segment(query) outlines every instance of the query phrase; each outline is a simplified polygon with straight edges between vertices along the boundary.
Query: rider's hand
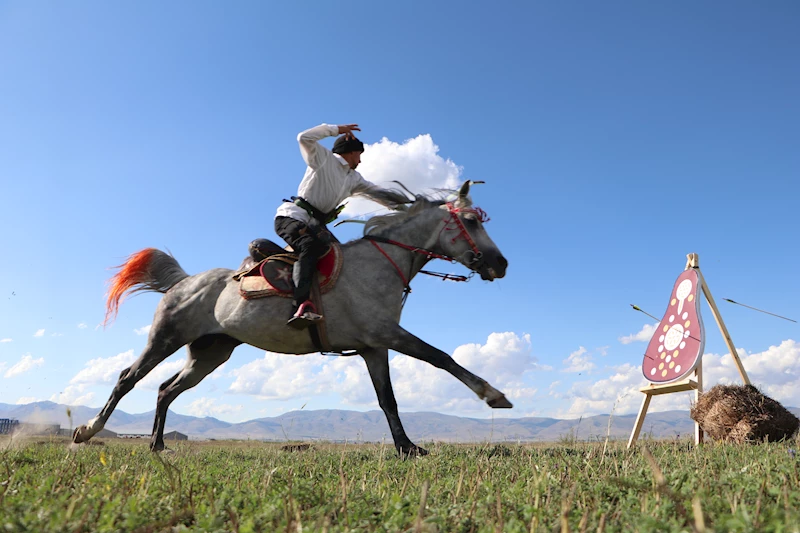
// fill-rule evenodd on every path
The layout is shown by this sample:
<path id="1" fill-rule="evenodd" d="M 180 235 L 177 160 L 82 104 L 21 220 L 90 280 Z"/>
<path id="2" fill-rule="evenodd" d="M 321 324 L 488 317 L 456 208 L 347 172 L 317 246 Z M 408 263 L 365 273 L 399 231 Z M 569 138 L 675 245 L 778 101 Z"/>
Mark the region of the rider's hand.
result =
<path id="1" fill-rule="evenodd" d="M 346 125 L 338 125 L 338 134 L 340 135 L 345 134 L 347 139 L 353 138 L 354 136 L 352 132 L 355 131 L 362 131 L 357 124 L 350 124 Z"/>

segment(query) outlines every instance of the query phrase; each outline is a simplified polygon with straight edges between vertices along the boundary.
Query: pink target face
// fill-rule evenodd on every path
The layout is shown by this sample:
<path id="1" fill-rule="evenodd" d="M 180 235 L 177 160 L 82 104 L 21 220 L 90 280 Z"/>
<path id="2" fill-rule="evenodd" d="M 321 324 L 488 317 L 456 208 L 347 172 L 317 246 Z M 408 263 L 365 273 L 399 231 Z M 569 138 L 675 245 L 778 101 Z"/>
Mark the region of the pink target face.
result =
<path id="1" fill-rule="evenodd" d="M 674 285 L 667 310 L 652 337 L 645 353 L 642 368 L 643 374 L 650 382 L 662 384 L 682 379 L 692 372 L 700 360 L 704 347 L 704 333 L 700 310 L 700 278 L 695 270 L 689 268 L 679 276 Z"/>

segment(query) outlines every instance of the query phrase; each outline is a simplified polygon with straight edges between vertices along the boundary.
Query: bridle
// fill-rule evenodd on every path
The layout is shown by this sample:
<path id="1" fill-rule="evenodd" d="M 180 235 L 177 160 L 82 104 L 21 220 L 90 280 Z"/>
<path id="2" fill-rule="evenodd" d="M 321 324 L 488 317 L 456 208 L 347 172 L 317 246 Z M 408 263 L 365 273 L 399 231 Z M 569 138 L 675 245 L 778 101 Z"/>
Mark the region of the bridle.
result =
<path id="1" fill-rule="evenodd" d="M 444 220 L 445 224 L 439 234 L 440 240 L 444 231 L 453 231 L 458 230 L 458 234 L 450 240 L 453 245 L 458 239 L 463 237 L 467 242 L 471 248 L 467 253 L 472 253 L 472 259 L 464 262 L 468 268 L 472 268 L 477 262 L 476 269 L 482 261 L 483 257 L 482 253 L 466 228 L 463 222 L 458 215 L 461 213 L 472 214 L 482 223 L 487 223 L 490 219 L 486 212 L 477 207 L 470 207 L 458 208 L 452 203 L 445 204 L 448 209 L 449 214 L 449 218 Z M 451 227 L 451 223 L 455 223 L 456 227 Z"/>
<path id="2" fill-rule="evenodd" d="M 420 273 L 436 276 L 444 280 L 459 281 L 468 281 L 474 274 L 474 270 L 480 267 L 483 259 L 483 255 L 458 214 L 472 214 L 482 223 L 488 222 L 490 218 L 482 209 L 475 207 L 456 207 L 454 203 L 449 202 L 444 204 L 448 211 L 448 218 L 443 219 L 444 224 L 438 235 L 438 240 L 441 241 L 445 231 L 455 231 L 459 232 L 450 240 L 453 245 L 459 238 L 464 238 L 470 247 L 465 254 L 464 264 L 473 271 L 468 276 L 464 276 L 431 272 L 421 270 Z M 453 263 L 458 262 L 456 257 L 438 253 L 427 249 L 409 245 L 398 241 L 377 236 L 365 235 L 364 239 L 369 240 L 394 267 L 404 284 L 404 293 L 402 303 L 404 305 L 408 295 L 411 291 L 410 284 L 410 275 L 406 276 L 397 264 L 378 243 L 390 244 L 423 256 L 428 260 L 433 259 L 441 259 Z M 466 254 L 472 254 L 472 258 L 466 262 Z"/>

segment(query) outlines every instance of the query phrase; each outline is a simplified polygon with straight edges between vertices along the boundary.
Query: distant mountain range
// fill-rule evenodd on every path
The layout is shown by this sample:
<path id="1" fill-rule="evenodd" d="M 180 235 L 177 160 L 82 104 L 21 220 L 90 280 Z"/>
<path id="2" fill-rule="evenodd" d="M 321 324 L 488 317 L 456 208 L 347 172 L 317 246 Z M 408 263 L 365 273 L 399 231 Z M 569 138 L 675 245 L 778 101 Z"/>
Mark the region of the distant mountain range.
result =
<path id="1" fill-rule="evenodd" d="M 290 411 L 277 417 L 261 418 L 238 423 L 230 423 L 211 417 L 200 418 L 169 412 L 166 430 L 184 433 L 195 439 L 241 439 L 278 441 L 295 440 L 316 440 L 362 442 L 392 441 L 389 428 L 382 411 L 361 412 L 344 410 Z M 556 441 L 567 438 L 583 440 L 604 438 L 608 432 L 609 415 L 600 415 L 568 420 L 534 417 L 492 419 L 477 419 L 453 416 L 432 412 L 408 412 L 401 415 L 406 431 L 414 441 L 482 442 L 489 441 Z M 24 422 L 60 424 L 63 429 L 83 424 L 96 415 L 98 409 L 81 406 L 70 407 L 47 401 L 22 405 L 0 404 L 0 418 L 15 418 Z M 656 438 L 670 438 L 692 434 L 695 428 L 687 410 L 648 413 L 642 432 Z M 154 411 L 138 414 L 129 414 L 116 409 L 105 427 L 118 433 L 151 433 Z M 626 438 L 630 435 L 636 415 L 612 416 L 610 432 L 612 438 Z M 800 408 L 788 408 L 796 415 L 800 416 Z M 71 411 L 72 421 L 67 414 L 67 408 Z"/>

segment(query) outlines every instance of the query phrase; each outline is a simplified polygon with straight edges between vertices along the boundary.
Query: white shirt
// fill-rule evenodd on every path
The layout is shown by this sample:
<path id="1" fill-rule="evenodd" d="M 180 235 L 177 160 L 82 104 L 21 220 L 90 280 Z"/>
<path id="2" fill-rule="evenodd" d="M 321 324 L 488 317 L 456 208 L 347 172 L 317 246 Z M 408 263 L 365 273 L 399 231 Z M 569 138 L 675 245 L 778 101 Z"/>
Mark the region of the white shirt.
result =
<path id="1" fill-rule="evenodd" d="M 338 125 L 322 124 L 300 133 L 297 138 L 302 156 L 308 166 L 296 194 L 324 213 L 331 212 L 347 198 L 356 194 L 363 194 L 379 187 L 366 180 L 357 172 L 351 169 L 348 163 L 339 155 L 333 153 L 318 143 L 321 138 L 338 135 Z M 305 210 L 291 202 L 284 202 L 277 210 L 276 217 L 280 216 L 289 217 L 308 224 L 311 218 Z"/>

